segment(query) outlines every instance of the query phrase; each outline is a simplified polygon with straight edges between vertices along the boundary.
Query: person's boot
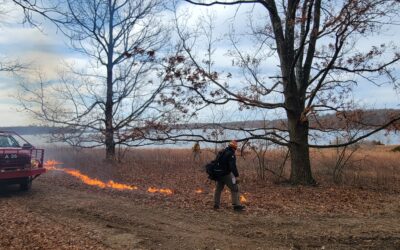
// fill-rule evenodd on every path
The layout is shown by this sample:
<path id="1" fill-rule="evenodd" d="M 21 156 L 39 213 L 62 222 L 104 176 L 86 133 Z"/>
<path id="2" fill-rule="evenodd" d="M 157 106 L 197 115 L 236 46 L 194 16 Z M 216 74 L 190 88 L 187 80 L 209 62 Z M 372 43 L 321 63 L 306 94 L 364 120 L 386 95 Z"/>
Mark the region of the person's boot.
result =
<path id="1" fill-rule="evenodd" d="M 233 207 L 234 211 L 244 211 L 245 210 L 245 206 L 241 205 L 234 205 Z"/>
<path id="2" fill-rule="evenodd" d="M 214 205 L 213 209 L 216 210 L 217 210 L 221 207 L 218 205 Z"/>

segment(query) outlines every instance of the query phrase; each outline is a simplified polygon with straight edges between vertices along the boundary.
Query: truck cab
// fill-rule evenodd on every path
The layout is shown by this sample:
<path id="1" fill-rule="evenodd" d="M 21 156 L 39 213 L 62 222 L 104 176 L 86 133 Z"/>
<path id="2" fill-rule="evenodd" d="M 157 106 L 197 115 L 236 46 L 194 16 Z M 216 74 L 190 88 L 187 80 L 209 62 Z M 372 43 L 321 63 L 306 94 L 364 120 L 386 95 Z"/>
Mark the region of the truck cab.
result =
<path id="1" fill-rule="evenodd" d="M 46 170 L 43 166 L 44 153 L 44 149 L 38 149 L 36 148 L 21 136 L 14 132 L 0 131 L 0 184 L 20 184 L 20 189 L 26 191 L 30 189 L 32 185 L 32 181 L 40 175 L 46 172 Z"/>

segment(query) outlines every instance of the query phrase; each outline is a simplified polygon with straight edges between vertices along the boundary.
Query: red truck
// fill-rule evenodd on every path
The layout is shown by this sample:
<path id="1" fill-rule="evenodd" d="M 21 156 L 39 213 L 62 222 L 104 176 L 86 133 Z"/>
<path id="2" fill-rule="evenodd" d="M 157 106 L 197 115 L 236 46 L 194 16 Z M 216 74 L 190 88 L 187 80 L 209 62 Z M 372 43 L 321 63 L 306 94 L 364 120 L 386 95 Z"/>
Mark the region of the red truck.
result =
<path id="1" fill-rule="evenodd" d="M 46 172 L 46 170 L 43 166 L 44 153 L 44 149 L 38 149 L 31 145 L 30 143 L 15 132 L 0 131 L 0 184 L 19 184 L 21 190 L 26 191 L 30 189 L 34 179 L 40 175 Z"/>

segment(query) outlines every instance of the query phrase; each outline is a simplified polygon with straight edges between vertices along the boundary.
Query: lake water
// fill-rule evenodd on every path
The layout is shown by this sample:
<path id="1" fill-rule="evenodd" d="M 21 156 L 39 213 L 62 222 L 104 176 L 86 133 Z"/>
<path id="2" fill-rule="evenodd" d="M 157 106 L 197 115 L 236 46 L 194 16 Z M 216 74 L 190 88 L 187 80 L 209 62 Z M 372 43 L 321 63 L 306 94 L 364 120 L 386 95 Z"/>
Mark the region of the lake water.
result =
<path id="1" fill-rule="evenodd" d="M 314 132 L 310 133 L 309 142 L 311 144 L 322 144 L 326 145 L 336 141 L 337 140 L 342 141 L 346 141 L 347 133 L 342 132 L 328 133 Z M 212 130 L 202 131 L 203 130 L 191 131 L 180 130 L 175 132 L 178 134 L 200 134 L 207 138 L 218 138 L 218 140 L 223 140 L 238 139 L 245 138 L 246 134 L 243 132 L 236 132 L 230 131 L 220 134 L 216 137 L 210 137 L 210 133 L 213 132 Z M 400 133 L 390 132 L 385 131 L 381 131 L 374 134 L 366 139 L 364 140 L 373 141 L 371 140 L 379 141 L 386 145 L 396 145 L 400 144 Z M 69 146 L 65 143 L 60 142 L 54 143 L 50 143 L 50 134 L 41 134 L 39 135 L 24 135 L 23 137 L 29 141 L 32 144 L 38 147 L 39 146 L 47 148 L 54 146 Z M 140 146 L 147 148 L 191 148 L 194 142 L 179 142 L 172 144 L 165 144 L 161 142 L 156 144 L 150 145 Z M 202 148 L 207 147 L 211 148 L 216 147 L 214 143 L 201 142 Z M 353 130 L 352 135 L 356 134 Z M 361 131 L 364 133 L 368 131 Z M 197 137 L 191 137 L 195 139 Z"/>

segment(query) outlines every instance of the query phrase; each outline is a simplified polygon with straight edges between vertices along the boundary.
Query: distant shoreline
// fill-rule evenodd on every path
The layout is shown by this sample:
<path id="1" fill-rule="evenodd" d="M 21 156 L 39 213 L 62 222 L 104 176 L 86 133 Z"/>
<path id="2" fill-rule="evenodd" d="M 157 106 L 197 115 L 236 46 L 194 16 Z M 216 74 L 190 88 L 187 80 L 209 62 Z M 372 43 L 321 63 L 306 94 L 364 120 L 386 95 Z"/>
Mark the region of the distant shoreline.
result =
<path id="1" fill-rule="evenodd" d="M 170 125 L 171 129 L 179 130 L 194 129 L 213 129 L 220 128 L 229 130 L 230 129 L 236 130 L 242 128 L 279 128 L 284 129 L 286 126 L 286 119 L 274 119 L 272 120 L 259 120 L 237 121 L 218 123 L 199 123 L 177 124 Z M 400 114 L 400 109 L 370 109 L 368 110 L 357 110 L 346 112 L 346 116 L 356 118 L 355 124 L 350 127 L 353 129 L 363 129 L 367 130 L 374 127 L 367 124 L 383 124 L 387 123 L 391 116 Z M 321 116 L 312 116 L 308 117 L 310 124 L 310 129 L 333 129 L 342 130 L 349 125 L 339 116 L 336 114 L 328 114 Z M 0 127 L 0 131 L 12 131 L 22 135 L 29 135 L 48 134 L 71 131 L 72 130 L 68 128 L 31 125 L 29 126 L 14 126 Z"/>

